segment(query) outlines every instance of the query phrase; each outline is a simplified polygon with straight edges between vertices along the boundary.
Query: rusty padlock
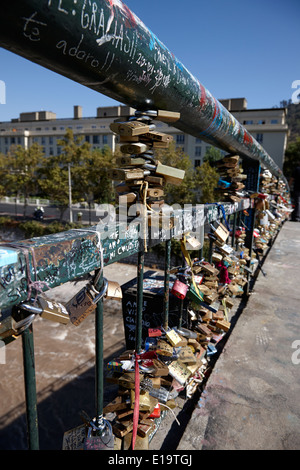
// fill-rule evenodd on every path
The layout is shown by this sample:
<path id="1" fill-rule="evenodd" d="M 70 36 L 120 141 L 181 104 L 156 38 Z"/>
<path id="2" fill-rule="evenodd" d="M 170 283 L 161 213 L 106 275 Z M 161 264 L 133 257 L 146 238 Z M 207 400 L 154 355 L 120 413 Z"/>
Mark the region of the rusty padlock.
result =
<path id="1" fill-rule="evenodd" d="M 174 283 L 172 288 L 171 293 L 180 299 L 184 299 L 186 296 L 188 289 L 188 285 L 185 284 L 177 279 Z"/>

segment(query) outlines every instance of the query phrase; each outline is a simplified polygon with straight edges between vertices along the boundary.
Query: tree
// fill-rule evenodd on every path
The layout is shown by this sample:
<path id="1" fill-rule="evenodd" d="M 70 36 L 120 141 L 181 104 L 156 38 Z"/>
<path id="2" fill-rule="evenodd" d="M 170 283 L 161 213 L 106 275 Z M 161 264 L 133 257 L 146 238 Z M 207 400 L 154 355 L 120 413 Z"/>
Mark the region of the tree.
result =
<path id="1" fill-rule="evenodd" d="M 102 203 L 111 203 L 114 199 L 114 193 L 112 181 L 108 176 L 107 169 L 112 168 L 115 164 L 115 158 L 112 151 L 108 146 L 105 146 L 101 149 L 95 149 L 88 154 L 82 162 L 82 166 L 78 169 L 80 174 L 74 176 L 80 181 L 80 190 L 86 201 Z"/>
<path id="2" fill-rule="evenodd" d="M 60 211 L 60 220 L 62 220 L 63 215 L 69 204 L 69 170 L 71 175 L 72 202 L 80 202 L 82 199 L 82 186 L 80 178 L 80 171 L 89 155 L 91 147 L 89 143 L 83 141 L 83 137 L 74 136 L 73 131 L 69 127 L 62 139 L 56 141 L 61 148 L 61 152 L 58 156 L 54 156 L 45 158 L 43 164 L 39 170 L 39 186 L 44 195 L 55 201 Z"/>
<path id="3" fill-rule="evenodd" d="M 6 156 L 2 153 L 0 153 L 0 197 L 4 197 L 6 194 L 6 190 L 5 183 L 7 171 L 6 168 Z"/>
<path id="4" fill-rule="evenodd" d="M 90 209 L 93 202 L 112 202 L 113 196 L 112 181 L 108 178 L 106 170 L 113 165 L 113 154 L 110 148 L 106 146 L 102 149 L 91 149 L 91 145 L 87 142 L 83 142 L 83 137 L 74 136 L 72 129 L 67 129 L 63 139 L 59 140 L 58 144 L 61 148 L 61 152 L 59 156 L 47 157 L 39 171 L 40 180 L 39 184 L 42 191 L 45 195 L 56 202 L 60 210 L 61 221 L 65 211 L 69 205 L 69 187 L 68 174 L 70 165 L 72 198 L 72 203 L 87 201 Z"/>
<path id="5" fill-rule="evenodd" d="M 205 156 L 204 154 L 203 162 L 208 162 L 212 165 L 217 161 L 221 159 L 222 157 L 221 151 L 218 148 L 211 146 L 206 150 Z"/>
<path id="6" fill-rule="evenodd" d="M 216 169 L 211 166 L 207 160 L 202 165 L 196 168 L 195 175 L 195 185 L 199 192 L 199 202 L 203 204 L 206 203 L 210 203 L 215 202 L 214 190 L 217 186 L 218 181 L 219 179 L 219 175 Z"/>
<path id="7" fill-rule="evenodd" d="M 37 188 L 37 168 L 41 165 L 43 157 L 42 147 L 35 143 L 27 149 L 26 149 L 19 145 L 15 147 L 12 147 L 6 158 L 6 161 L 4 165 L 6 173 L 4 185 L 8 194 L 10 193 L 15 195 L 15 197 L 23 196 L 24 200 L 24 217 L 26 214 L 27 202 L 30 195 L 36 194 Z"/>
<path id="8" fill-rule="evenodd" d="M 300 137 L 297 137 L 295 141 L 289 143 L 286 150 L 285 154 L 285 158 L 283 167 L 283 171 L 284 175 L 288 178 L 292 175 L 294 168 L 299 164 L 300 160 Z"/>
<path id="9" fill-rule="evenodd" d="M 69 204 L 68 168 L 61 167 L 59 157 L 55 156 L 45 158 L 42 166 L 38 169 L 39 177 L 39 185 L 41 192 L 42 190 L 43 195 L 54 201 L 57 205 L 60 211 L 60 221 L 62 221 L 63 215 Z"/>

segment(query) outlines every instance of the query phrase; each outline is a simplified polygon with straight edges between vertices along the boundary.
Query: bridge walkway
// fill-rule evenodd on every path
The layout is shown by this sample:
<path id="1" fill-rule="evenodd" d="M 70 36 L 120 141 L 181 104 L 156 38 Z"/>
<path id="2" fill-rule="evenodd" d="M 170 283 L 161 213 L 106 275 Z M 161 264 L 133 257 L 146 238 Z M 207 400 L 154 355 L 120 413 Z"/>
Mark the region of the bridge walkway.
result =
<path id="1" fill-rule="evenodd" d="M 265 276 L 260 273 L 246 306 L 235 325 L 217 362 L 180 441 L 177 450 L 300 450 L 300 308 L 300 223 L 286 221 L 263 265 Z"/>

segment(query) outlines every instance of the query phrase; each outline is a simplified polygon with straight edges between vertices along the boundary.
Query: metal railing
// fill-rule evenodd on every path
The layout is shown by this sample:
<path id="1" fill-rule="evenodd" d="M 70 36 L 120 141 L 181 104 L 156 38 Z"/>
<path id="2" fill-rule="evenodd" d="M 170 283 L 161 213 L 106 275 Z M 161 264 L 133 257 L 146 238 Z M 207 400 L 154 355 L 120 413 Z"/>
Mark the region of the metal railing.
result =
<path id="1" fill-rule="evenodd" d="M 15 262 L 11 261 L 1 267 L 0 303 L 2 316 L 2 325 L 9 321 L 14 311 L 26 303 L 30 289 L 32 297 L 40 286 L 34 282 L 42 283 L 44 291 L 66 282 L 71 281 L 116 262 L 123 260 L 134 253 L 138 253 L 137 274 L 136 323 L 135 327 L 136 351 L 140 351 L 142 346 L 143 294 L 143 284 L 145 251 L 144 238 L 139 237 L 139 231 L 143 221 L 138 218 L 130 222 L 131 226 L 119 224 L 114 227 L 110 225 L 101 225 L 49 235 L 20 242 L 2 245 L 2 249 L 8 250 L 8 254 L 15 253 Z M 239 203 L 223 203 L 221 212 L 219 204 L 210 204 L 174 211 L 171 216 L 175 226 L 171 229 L 158 228 L 154 239 L 149 236 L 148 247 L 163 243 L 165 247 L 163 325 L 168 326 L 169 304 L 169 292 L 171 252 L 171 241 L 175 236 L 178 240 L 186 233 L 199 235 L 204 226 L 216 221 L 223 220 L 224 214 L 231 227 L 231 246 L 235 247 L 235 236 L 236 228 L 243 224 L 246 228 L 247 235 L 245 244 L 251 256 L 253 230 L 251 224 L 255 211 L 253 199 L 246 198 Z M 21 335 L 23 348 L 23 357 L 29 449 L 39 449 L 38 419 L 34 353 L 33 328 L 35 315 L 28 311 L 24 320 L 29 319 L 29 325 L 15 335 L 16 331 L 12 331 L 12 335 L 1 340 L 9 342 Z M 104 379 L 103 358 L 103 300 L 99 300 L 95 313 L 95 388 L 96 416 L 102 416 L 103 412 Z M 211 263 L 212 243 L 210 238 L 208 259 Z M 100 239 L 103 256 L 102 266 L 99 248 Z M 103 282 L 103 276 L 99 280 L 100 289 Z M 183 319 L 178 317 L 178 327 Z M 199 257 L 203 257 L 200 249 Z"/>

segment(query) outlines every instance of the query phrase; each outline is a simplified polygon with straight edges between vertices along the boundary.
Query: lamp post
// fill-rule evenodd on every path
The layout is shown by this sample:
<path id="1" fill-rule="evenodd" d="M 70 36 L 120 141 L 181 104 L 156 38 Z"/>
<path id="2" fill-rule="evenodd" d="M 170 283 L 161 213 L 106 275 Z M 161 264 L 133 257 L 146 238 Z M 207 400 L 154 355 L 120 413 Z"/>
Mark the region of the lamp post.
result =
<path id="1" fill-rule="evenodd" d="M 72 195 L 71 178 L 71 165 L 72 164 L 68 163 L 68 177 L 69 195 L 69 219 L 70 223 L 73 223 L 72 203 Z"/>

